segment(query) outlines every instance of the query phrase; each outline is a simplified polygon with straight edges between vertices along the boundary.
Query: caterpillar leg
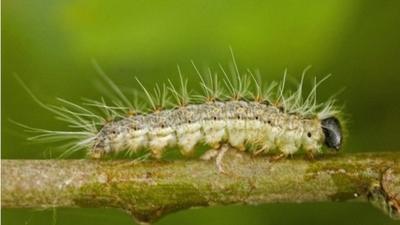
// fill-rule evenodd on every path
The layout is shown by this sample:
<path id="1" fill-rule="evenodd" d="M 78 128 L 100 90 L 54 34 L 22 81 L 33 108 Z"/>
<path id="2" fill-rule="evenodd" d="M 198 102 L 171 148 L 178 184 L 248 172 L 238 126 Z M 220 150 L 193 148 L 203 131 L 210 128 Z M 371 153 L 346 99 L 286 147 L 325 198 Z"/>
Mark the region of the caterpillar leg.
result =
<path id="1" fill-rule="evenodd" d="M 225 172 L 223 168 L 223 163 L 222 161 L 223 157 L 228 149 L 229 149 L 229 146 L 226 144 L 225 144 L 220 147 L 222 148 L 220 148 L 216 158 L 216 164 L 217 168 L 220 173 L 225 173 Z"/>
<path id="2" fill-rule="evenodd" d="M 200 159 L 208 161 L 212 159 L 216 158 L 217 154 L 218 156 L 218 151 L 221 147 L 222 146 L 221 143 L 217 142 L 219 143 L 213 143 L 215 144 L 211 145 L 211 149 L 207 150 L 200 158 Z"/>
<path id="3" fill-rule="evenodd" d="M 100 159 L 104 157 L 105 156 L 105 152 L 101 150 L 97 149 L 94 149 L 90 151 L 87 155 L 90 159 Z"/>
<path id="4" fill-rule="evenodd" d="M 222 173 L 226 173 L 225 172 L 223 168 L 223 163 L 222 161 L 225 153 L 229 150 L 230 146 L 227 144 L 222 144 L 217 148 L 211 149 L 205 152 L 201 157 L 201 159 L 206 160 L 208 160 L 207 161 L 215 158 L 215 161 L 218 172 Z"/>
<path id="5" fill-rule="evenodd" d="M 310 161 L 314 161 L 315 160 L 315 156 L 313 152 L 311 151 L 306 151 L 306 158 Z"/>
<path id="6" fill-rule="evenodd" d="M 268 146 L 264 146 L 252 152 L 254 157 L 255 156 L 256 156 L 264 152 L 268 149 L 270 148 Z"/>
<path id="7" fill-rule="evenodd" d="M 208 161 L 214 158 L 216 158 L 216 157 L 218 154 L 218 150 L 216 149 L 210 149 L 206 151 L 200 158 L 200 159 Z"/>
<path id="8" fill-rule="evenodd" d="M 282 153 L 271 157 L 269 161 L 272 162 L 278 161 L 280 160 L 288 157 L 288 155 L 284 153 Z"/>

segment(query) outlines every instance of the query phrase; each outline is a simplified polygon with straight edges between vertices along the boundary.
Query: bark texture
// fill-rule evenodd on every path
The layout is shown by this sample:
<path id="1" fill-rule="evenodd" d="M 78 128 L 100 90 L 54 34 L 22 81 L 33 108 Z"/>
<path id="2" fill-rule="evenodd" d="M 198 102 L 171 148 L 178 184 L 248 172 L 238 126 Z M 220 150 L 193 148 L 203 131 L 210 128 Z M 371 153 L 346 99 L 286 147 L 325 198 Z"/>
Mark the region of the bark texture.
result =
<path id="1" fill-rule="evenodd" d="M 167 213 L 192 207 L 216 205 L 239 204 L 256 204 L 282 202 L 312 202 L 357 200 L 370 202 L 395 219 L 400 219 L 400 153 L 380 153 L 333 155 L 325 155 L 312 161 L 304 159 L 300 156 L 272 162 L 269 157 L 254 157 L 232 150 L 226 153 L 223 163 L 225 173 L 218 173 L 214 161 L 182 160 L 170 162 L 139 162 L 122 160 L 2 160 L 2 207 L 7 208 L 89 207 L 118 207 L 128 212 L 139 222 L 153 222 Z"/>

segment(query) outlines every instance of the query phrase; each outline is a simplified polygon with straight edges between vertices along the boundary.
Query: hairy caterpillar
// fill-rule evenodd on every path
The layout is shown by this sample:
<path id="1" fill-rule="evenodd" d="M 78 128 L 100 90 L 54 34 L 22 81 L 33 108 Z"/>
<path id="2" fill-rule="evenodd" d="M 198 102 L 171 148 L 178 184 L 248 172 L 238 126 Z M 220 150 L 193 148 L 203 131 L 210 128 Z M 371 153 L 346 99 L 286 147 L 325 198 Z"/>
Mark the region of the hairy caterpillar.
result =
<path id="1" fill-rule="evenodd" d="M 84 104 L 80 105 L 59 98 L 64 106 L 51 106 L 43 103 L 35 97 L 22 81 L 21 82 L 30 95 L 43 107 L 56 114 L 57 118 L 68 123 L 72 131 L 56 131 L 33 128 L 29 130 L 40 133 L 30 139 L 49 141 L 71 141 L 66 144 L 70 152 L 87 148 L 89 157 L 98 158 L 108 154 L 124 151 L 134 153 L 141 149 L 148 149 L 153 157 L 161 158 L 166 148 L 177 146 L 183 155 L 190 155 L 199 143 L 207 144 L 214 149 L 207 155 L 223 154 L 227 144 L 239 150 L 247 150 L 255 154 L 276 151 L 283 156 L 291 155 L 302 149 L 310 154 L 320 153 L 323 145 L 338 151 L 342 144 L 342 123 L 339 119 L 339 113 L 332 99 L 324 103 L 317 103 L 317 88 L 327 77 L 319 81 L 315 80 L 311 90 L 305 97 L 303 91 L 304 71 L 297 89 L 293 92 L 285 92 L 286 71 L 281 84 L 273 83 L 264 88 L 251 71 L 247 70 L 245 74 L 241 74 L 233 57 L 233 68 L 231 76 L 220 66 L 223 77 L 221 81 L 216 72 L 209 71 L 205 76 L 193 65 L 199 77 L 203 95 L 192 95 L 187 88 L 188 80 L 183 79 L 179 67 L 180 83 L 178 88 L 170 80 L 168 84 L 156 85 L 153 93 L 148 90 L 137 80 L 150 106 L 146 111 L 137 106 L 136 101 L 132 102 L 123 93 L 104 73 L 96 63 L 95 65 L 101 76 L 109 85 L 116 97 L 112 104 L 106 104 L 104 98 L 100 101 L 86 100 Z M 176 99 L 174 104 L 169 104 L 169 97 Z M 103 117 L 98 111 L 103 112 Z"/>

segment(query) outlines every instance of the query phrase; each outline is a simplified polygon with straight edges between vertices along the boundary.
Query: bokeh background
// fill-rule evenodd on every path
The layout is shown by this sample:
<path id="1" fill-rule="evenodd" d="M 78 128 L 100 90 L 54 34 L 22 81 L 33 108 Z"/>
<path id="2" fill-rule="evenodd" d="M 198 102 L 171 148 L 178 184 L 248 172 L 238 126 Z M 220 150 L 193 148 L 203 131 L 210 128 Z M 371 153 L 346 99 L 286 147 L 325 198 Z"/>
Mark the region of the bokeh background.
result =
<path id="1" fill-rule="evenodd" d="M 184 74 L 190 78 L 190 87 L 199 90 L 198 81 L 189 60 L 194 60 L 199 67 L 215 66 L 219 63 L 227 65 L 230 61 L 229 47 L 233 47 L 240 69 L 258 68 L 265 81 L 280 79 L 286 67 L 292 77 L 298 78 L 305 67 L 313 65 L 309 73 L 309 82 L 314 75 L 320 78 L 330 73 L 334 75 L 319 89 L 319 96 L 322 100 L 339 91 L 338 102 L 344 105 L 349 121 L 349 133 L 344 152 L 391 151 L 399 150 L 400 118 L 400 1 L 350 0 L 263 1 L 259 0 L 238 1 L 232 0 L 156 0 L 150 1 L 140 0 L 130 1 L 88 0 L 84 1 L 70 0 L 3 0 L 2 5 L 2 62 L 1 104 L 2 120 L 1 147 L 3 159 L 40 159 L 58 157 L 51 145 L 33 144 L 25 140 L 28 135 L 7 120 L 12 119 L 31 126 L 52 129 L 62 129 L 64 125 L 54 120 L 51 114 L 35 104 L 13 77 L 16 72 L 44 102 L 57 103 L 55 97 L 62 97 L 76 102 L 85 97 L 98 99 L 102 95 L 95 83 L 100 79 L 90 61 L 95 58 L 111 78 L 122 87 L 137 87 L 133 76 L 139 77 L 148 87 L 158 81 L 177 80 L 176 64 L 180 65 Z M 366 203 L 324 203 L 320 204 L 277 204 L 258 206 L 234 206 L 187 210 L 167 216 L 155 224 L 310 224 L 397 224 Z M 2 210 L 2 223 L 6 225 L 21 224 L 132 224 L 130 217 L 122 212 L 114 209 L 58 209 L 54 210 Z"/>

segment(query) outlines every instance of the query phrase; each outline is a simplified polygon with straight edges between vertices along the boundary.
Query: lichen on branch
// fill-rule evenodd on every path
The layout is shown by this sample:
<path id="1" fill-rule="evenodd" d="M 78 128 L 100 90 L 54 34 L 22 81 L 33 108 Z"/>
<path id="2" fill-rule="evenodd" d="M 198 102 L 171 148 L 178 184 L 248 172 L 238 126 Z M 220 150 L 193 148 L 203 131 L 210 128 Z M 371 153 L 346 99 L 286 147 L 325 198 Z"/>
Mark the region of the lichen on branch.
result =
<path id="1" fill-rule="evenodd" d="M 282 202 L 313 202 L 358 200 L 370 202 L 381 209 L 393 218 L 400 219 L 400 153 L 382 153 L 325 155 L 311 161 L 299 156 L 272 162 L 270 157 L 254 157 L 244 153 L 240 153 L 232 149 L 227 152 L 223 162 L 224 173 L 218 172 L 213 161 L 181 160 L 166 162 L 157 161 L 141 162 L 129 160 L 2 160 L 2 207 L 7 208 L 91 207 L 113 207 L 120 208 L 128 212 L 140 222 L 153 222 L 162 216 L 174 211 L 201 206 L 237 204 L 256 204 Z"/>

